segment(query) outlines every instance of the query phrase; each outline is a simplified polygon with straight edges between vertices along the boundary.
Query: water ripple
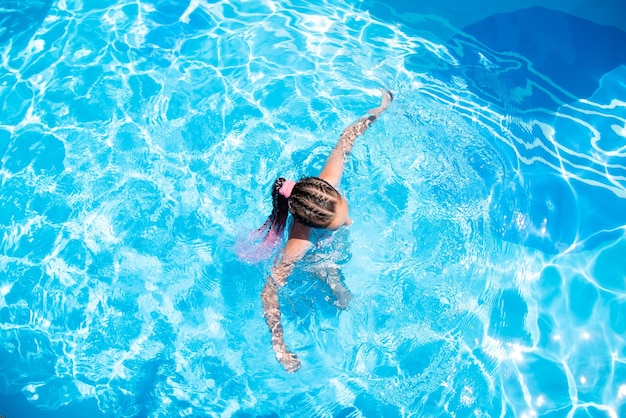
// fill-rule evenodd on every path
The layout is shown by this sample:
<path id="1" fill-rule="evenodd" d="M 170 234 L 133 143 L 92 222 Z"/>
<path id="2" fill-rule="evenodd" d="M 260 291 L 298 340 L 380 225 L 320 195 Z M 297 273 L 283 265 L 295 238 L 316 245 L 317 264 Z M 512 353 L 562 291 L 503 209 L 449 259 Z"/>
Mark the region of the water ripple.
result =
<path id="1" fill-rule="evenodd" d="M 0 37 L 0 330 L 1 390 L 5 393 L 23 392 L 31 403 L 50 410 L 86 398 L 96 398 L 103 413 L 124 416 L 275 414 L 287 416 L 381 416 L 444 415 L 519 416 L 600 411 L 618 416 L 624 407 L 624 295 L 623 270 L 626 125 L 623 66 L 605 75 L 593 96 L 581 99 L 541 73 L 522 55 L 490 51 L 473 38 L 430 16 L 415 16 L 424 26 L 420 31 L 379 20 L 372 13 L 341 1 L 321 3 L 267 1 L 237 4 L 227 1 L 85 3 L 67 0 L 50 5 L 42 1 L 32 20 L 19 13 L 24 30 L 13 24 Z M 396 102 L 356 144 L 342 187 L 352 205 L 351 254 L 341 273 L 355 297 L 347 311 L 336 311 L 323 284 L 297 272 L 281 296 L 286 339 L 304 362 L 298 375 L 284 375 L 273 357 L 259 297 L 268 265 L 240 264 L 232 247 L 242 230 L 260 226 L 270 210 L 269 189 L 278 175 L 295 178 L 318 171 L 343 128 L 377 103 L 381 86 L 396 92 Z"/>

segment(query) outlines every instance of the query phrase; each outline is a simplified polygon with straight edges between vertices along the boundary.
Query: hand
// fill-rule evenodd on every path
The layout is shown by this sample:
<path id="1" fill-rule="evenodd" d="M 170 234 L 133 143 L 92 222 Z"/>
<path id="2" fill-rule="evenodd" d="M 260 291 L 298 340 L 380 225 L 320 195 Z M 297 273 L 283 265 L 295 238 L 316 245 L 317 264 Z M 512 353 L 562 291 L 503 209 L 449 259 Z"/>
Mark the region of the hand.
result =
<path id="1" fill-rule="evenodd" d="M 301 364 L 299 359 L 298 359 L 297 355 L 287 350 L 283 350 L 279 351 L 276 351 L 276 358 L 283 366 L 288 373 L 293 373 L 300 369 Z"/>
<path id="2" fill-rule="evenodd" d="M 391 91 L 387 90 L 381 89 L 383 96 L 381 100 L 381 104 L 376 108 L 369 110 L 368 113 L 369 114 L 375 117 L 376 117 L 381 113 L 388 108 L 389 105 L 392 101 L 394 97 Z"/>
<path id="3" fill-rule="evenodd" d="M 347 309 L 353 297 L 352 293 L 347 289 L 342 286 L 338 289 L 332 291 L 335 298 L 333 305 L 340 309 L 344 310 Z"/>
<path id="4" fill-rule="evenodd" d="M 394 97 L 392 92 L 390 90 L 386 89 L 381 89 L 383 96 L 381 100 L 381 104 L 380 107 L 384 109 L 383 110 L 387 108 L 389 104 L 393 101 Z"/>

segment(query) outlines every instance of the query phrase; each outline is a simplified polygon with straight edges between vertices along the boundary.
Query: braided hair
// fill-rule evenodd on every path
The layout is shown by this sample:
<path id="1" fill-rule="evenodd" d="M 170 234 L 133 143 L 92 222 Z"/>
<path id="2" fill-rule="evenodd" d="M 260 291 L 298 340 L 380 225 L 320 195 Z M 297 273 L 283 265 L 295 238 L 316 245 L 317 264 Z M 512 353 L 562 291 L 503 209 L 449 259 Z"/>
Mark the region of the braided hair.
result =
<path id="1" fill-rule="evenodd" d="M 272 192 L 273 211 L 259 231 L 265 231 L 267 240 L 273 236 L 280 236 L 286 226 L 288 216 L 290 212 L 295 220 L 306 226 L 314 228 L 326 228 L 334 218 L 337 205 L 341 198 L 340 194 L 334 187 L 324 180 L 317 177 L 306 177 L 299 180 L 293 187 L 289 196 L 281 195 L 281 189 L 287 180 L 281 177 L 274 182 Z"/>

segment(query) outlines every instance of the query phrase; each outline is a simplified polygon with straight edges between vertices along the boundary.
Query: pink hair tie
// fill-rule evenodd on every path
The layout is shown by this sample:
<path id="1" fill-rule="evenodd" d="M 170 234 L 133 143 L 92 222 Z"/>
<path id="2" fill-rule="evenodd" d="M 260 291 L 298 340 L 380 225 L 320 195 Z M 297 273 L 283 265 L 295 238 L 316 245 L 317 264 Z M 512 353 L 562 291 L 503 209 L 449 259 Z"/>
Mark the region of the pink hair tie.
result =
<path id="1" fill-rule="evenodd" d="M 295 181 L 289 180 L 285 180 L 279 191 L 279 193 L 283 196 L 288 199 L 291 195 L 293 189 L 296 183 Z"/>

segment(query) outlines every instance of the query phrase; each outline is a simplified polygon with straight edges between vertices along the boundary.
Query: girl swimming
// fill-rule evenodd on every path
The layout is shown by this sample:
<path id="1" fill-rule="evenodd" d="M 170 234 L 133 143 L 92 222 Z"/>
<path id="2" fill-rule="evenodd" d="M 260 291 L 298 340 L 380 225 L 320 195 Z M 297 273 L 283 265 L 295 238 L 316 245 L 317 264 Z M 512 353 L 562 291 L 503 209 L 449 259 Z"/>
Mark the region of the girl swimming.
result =
<path id="1" fill-rule="evenodd" d="M 287 224 L 288 215 L 292 214 L 293 220 L 286 244 L 268 276 L 261 295 L 265 317 L 271 333 L 272 347 L 278 360 L 288 372 L 296 372 L 300 367 L 300 361 L 295 354 L 287 350 L 283 335 L 283 330 L 280 320 L 281 316 L 278 297 L 278 291 L 286 282 L 295 265 L 315 244 L 311 233 L 316 229 L 332 231 L 351 224 L 348 202 L 337 190 L 341 179 L 347 156 L 350 152 L 357 137 L 365 132 L 368 128 L 388 106 L 394 97 L 390 91 L 383 91 L 383 96 L 380 106 L 368 111 L 368 115 L 346 128 L 328 158 L 319 176 L 303 178 L 296 182 L 282 178 L 276 179 L 272 188 L 273 211 L 259 231 L 265 231 L 265 241 L 274 241 L 281 236 Z M 327 280 L 333 294 L 338 300 L 337 305 L 344 306 L 351 296 L 339 280 Z"/>

